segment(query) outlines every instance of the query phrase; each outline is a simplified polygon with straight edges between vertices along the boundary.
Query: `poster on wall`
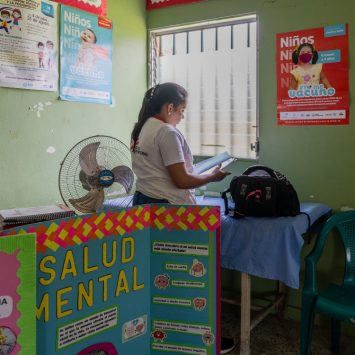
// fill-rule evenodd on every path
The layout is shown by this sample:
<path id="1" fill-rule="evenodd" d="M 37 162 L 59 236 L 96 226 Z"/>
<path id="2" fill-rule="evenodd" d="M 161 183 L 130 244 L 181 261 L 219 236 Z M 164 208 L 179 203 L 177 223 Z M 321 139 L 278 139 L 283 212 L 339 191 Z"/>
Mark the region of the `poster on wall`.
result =
<path id="1" fill-rule="evenodd" d="M 47 1 L 19 0 L 12 0 L 10 1 L 0 0 L 0 86 L 6 87 L 50 91 L 57 91 L 58 73 L 57 8 L 57 4 Z"/>
<path id="2" fill-rule="evenodd" d="M 66 6 L 61 6 L 61 37 L 60 41 L 61 49 L 61 73 L 60 96 L 62 100 L 108 104 L 112 104 L 112 60 L 113 22 Z"/>
<path id="3" fill-rule="evenodd" d="M 206 0 L 147 0 L 146 10 L 153 10 L 168 7 L 178 5 L 194 3 L 204 1 L 208 1 Z"/>
<path id="4" fill-rule="evenodd" d="M 349 65 L 348 24 L 341 24 L 327 27 L 277 34 L 277 103 L 278 125 L 344 125 L 349 124 Z"/>
<path id="5" fill-rule="evenodd" d="M 37 354 L 49 355 L 146 355 L 181 354 L 220 355 L 220 207 L 158 204 L 133 207 L 23 226 L 0 233 L 3 237 L 24 233 L 35 233 L 37 237 L 37 272 L 32 279 L 36 283 L 37 299 L 36 311 L 37 329 Z"/>
<path id="6" fill-rule="evenodd" d="M 74 7 L 90 13 L 94 14 L 98 16 L 105 17 L 107 16 L 107 0 L 52 0 L 62 4 Z"/>

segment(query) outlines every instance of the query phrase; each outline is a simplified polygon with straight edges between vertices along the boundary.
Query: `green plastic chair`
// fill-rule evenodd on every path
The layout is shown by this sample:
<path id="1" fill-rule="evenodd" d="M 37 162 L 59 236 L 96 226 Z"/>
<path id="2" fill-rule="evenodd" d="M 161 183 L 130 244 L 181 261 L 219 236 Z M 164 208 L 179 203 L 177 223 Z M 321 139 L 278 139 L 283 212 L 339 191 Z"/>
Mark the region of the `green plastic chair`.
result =
<path id="1" fill-rule="evenodd" d="M 331 317 L 331 351 L 338 354 L 340 347 L 340 327 L 341 321 L 355 324 L 355 211 L 349 211 L 340 213 L 330 218 L 325 224 L 319 233 L 314 247 L 312 251 L 306 258 L 305 282 L 302 295 L 301 329 L 300 350 L 300 355 L 309 355 L 311 346 L 314 319 L 315 313 L 322 313 Z M 344 280 L 342 285 L 331 284 L 320 291 L 316 289 L 316 265 L 322 255 L 327 235 L 333 227 L 337 227 L 342 237 L 345 249 L 346 265 Z"/>

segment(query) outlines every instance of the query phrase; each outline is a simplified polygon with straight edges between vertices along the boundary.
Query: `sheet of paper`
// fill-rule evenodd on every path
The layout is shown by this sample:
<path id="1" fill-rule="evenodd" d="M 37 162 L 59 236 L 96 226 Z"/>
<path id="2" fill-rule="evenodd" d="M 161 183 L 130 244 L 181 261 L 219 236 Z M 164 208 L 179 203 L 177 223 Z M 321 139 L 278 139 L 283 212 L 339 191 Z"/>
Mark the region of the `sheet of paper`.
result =
<path id="1" fill-rule="evenodd" d="M 25 89 L 52 91 L 57 91 L 58 73 L 58 51 L 57 4 L 50 1 L 14 0 L 0 0 L 1 21 L 0 26 L 0 86 Z"/>
<path id="2" fill-rule="evenodd" d="M 226 152 L 223 153 L 205 160 L 199 163 L 194 165 L 194 173 L 199 175 L 212 168 L 214 168 L 220 163 L 222 163 L 233 158 Z"/>

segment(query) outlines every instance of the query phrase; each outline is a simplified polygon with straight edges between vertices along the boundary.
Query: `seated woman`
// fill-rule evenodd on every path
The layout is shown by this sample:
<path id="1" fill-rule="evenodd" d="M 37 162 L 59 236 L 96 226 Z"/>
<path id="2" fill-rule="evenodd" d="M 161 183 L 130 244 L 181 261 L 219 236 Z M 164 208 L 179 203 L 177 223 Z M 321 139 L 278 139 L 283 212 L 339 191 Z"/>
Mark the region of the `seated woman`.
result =
<path id="1" fill-rule="evenodd" d="M 165 83 L 151 88 L 145 93 L 141 110 L 131 135 L 131 147 L 133 170 L 137 177 L 137 190 L 134 196 L 133 205 L 156 203 L 187 204 L 196 204 L 194 189 L 215 181 L 220 181 L 232 173 L 222 171 L 219 165 L 211 174 L 201 176 L 193 173 L 193 157 L 186 141 L 176 126 L 184 118 L 184 114 L 188 101 L 188 94 L 184 88 L 174 83 Z M 234 349 L 234 340 L 221 337 L 221 354 L 225 354 Z"/>

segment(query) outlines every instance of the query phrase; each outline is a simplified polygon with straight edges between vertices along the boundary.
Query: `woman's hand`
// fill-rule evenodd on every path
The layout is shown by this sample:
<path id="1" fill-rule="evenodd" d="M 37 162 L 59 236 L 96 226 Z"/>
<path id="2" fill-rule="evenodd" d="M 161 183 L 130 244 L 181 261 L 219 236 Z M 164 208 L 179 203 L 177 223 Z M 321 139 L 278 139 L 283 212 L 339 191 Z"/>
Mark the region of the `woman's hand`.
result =
<path id="1" fill-rule="evenodd" d="M 216 182 L 222 181 L 226 176 L 227 176 L 231 174 L 231 172 L 225 172 L 221 170 L 222 165 L 221 163 L 213 170 L 212 175 L 214 176 L 214 180 L 211 181 Z"/>
<path id="2" fill-rule="evenodd" d="M 177 188 L 182 189 L 191 189 L 200 187 L 205 185 L 211 182 L 217 181 L 221 181 L 227 176 L 231 174 L 230 172 L 225 172 L 221 170 L 221 164 L 213 170 L 212 174 L 204 175 L 198 175 L 191 173 L 187 173 L 185 163 L 178 163 L 167 166 L 166 168 L 173 182 Z"/>

